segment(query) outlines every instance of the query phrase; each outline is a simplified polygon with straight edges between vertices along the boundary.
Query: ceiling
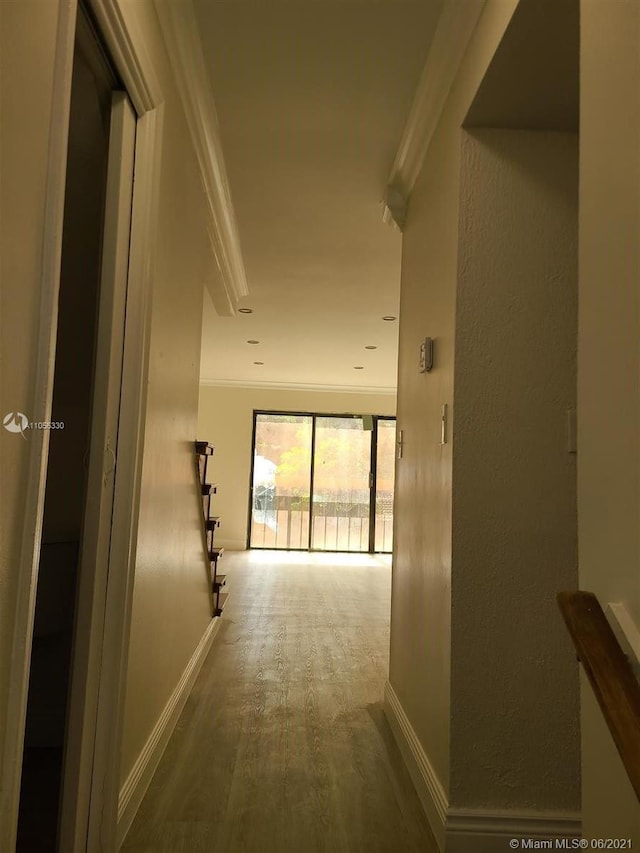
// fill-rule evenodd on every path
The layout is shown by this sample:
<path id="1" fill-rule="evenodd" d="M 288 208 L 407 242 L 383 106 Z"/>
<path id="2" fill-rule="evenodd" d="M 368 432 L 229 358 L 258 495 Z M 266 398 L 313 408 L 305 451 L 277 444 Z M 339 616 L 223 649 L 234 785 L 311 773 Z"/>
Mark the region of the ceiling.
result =
<path id="1" fill-rule="evenodd" d="M 218 317 L 209 296 L 205 295 L 201 380 L 227 383 L 391 391 L 396 387 L 398 323 L 381 317 L 399 315 L 401 233 L 382 222 L 382 197 L 443 3 L 439 0 L 272 0 L 194 0 L 213 91 L 250 293 L 240 304 L 254 313 Z"/>

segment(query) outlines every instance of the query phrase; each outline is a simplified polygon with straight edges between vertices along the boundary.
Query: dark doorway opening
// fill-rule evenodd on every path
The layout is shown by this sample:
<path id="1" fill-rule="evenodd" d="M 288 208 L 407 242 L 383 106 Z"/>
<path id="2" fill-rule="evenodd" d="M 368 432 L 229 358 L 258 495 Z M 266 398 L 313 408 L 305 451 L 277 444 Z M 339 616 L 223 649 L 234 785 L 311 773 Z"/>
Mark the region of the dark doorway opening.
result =
<path id="1" fill-rule="evenodd" d="M 119 85 L 86 11 L 79 6 L 73 62 L 54 381 L 51 424 L 58 426 L 50 432 L 45 499 L 30 670 L 16 851 L 57 851 L 58 831 L 76 615 L 80 548 L 84 517 L 95 367 L 112 92 Z"/>

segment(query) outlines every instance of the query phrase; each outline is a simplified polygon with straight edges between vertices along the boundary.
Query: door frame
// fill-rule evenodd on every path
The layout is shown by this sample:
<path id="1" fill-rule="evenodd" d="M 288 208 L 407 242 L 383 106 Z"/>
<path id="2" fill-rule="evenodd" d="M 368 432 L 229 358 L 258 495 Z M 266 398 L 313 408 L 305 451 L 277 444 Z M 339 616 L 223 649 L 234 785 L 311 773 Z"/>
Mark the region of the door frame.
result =
<path id="1" fill-rule="evenodd" d="M 115 851 L 119 792 L 119 759 L 138 522 L 145 420 L 157 199 L 160 171 L 164 98 L 131 7 L 119 0 L 87 0 L 87 4 L 137 115 L 131 234 L 119 431 L 131 438 L 119 448 L 109 566 L 117 566 L 119 571 L 109 571 L 105 592 L 95 608 L 103 607 L 104 623 L 90 625 L 90 637 L 103 651 L 96 659 L 96 699 L 100 699 L 94 724 L 84 733 L 95 758 L 84 772 L 80 787 L 87 793 L 71 823 L 73 845 L 67 851 Z M 9 851 L 15 849 L 31 651 L 48 457 L 48 432 L 36 431 L 30 443 L 29 476 L 20 559 L 16 573 L 16 605 L 4 747 L 2 756 L 0 848 Z M 48 169 L 40 293 L 40 328 L 36 345 L 36 374 L 33 411 L 42 412 L 42 421 L 50 421 L 55 360 L 71 85 L 78 0 L 59 0 L 52 94 L 52 123 L 48 151 Z"/>
<path id="2" fill-rule="evenodd" d="M 370 510 L 370 553 L 376 553 L 389 554 L 394 551 L 375 551 L 376 526 L 377 506 L 378 468 L 378 449 L 379 427 L 380 421 L 393 421 L 396 426 L 396 440 L 397 438 L 397 416 L 377 415 L 374 418 L 374 437 L 372 443 L 372 449 L 371 470 L 373 474 L 373 480 Z M 394 454 L 394 465 L 397 458 Z"/>
<path id="3" fill-rule="evenodd" d="M 292 415 L 312 418 L 311 445 L 309 519 L 308 548 L 279 548 L 275 550 L 309 553 L 317 552 L 326 553 L 344 553 L 339 551 L 311 548 L 313 531 L 313 491 L 315 456 L 316 426 L 316 418 L 346 418 L 357 419 L 372 418 L 372 431 L 370 458 L 370 475 L 373 475 L 369 488 L 369 520 L 368 551 L 351 553 L 391 553 L 389 552 L 375 552 L 375 502 L 377 467 L 377 450 L 378 420 L 398 421 L 396 415 L 345 413 L 293 411 L 253 409 L 251 453 L 248 506 L 246 546 L 247 550 L 273 550 L 265 547 L 251 545 L 253 498 L 253 486 L 257 421 L 258 415 Z"/>

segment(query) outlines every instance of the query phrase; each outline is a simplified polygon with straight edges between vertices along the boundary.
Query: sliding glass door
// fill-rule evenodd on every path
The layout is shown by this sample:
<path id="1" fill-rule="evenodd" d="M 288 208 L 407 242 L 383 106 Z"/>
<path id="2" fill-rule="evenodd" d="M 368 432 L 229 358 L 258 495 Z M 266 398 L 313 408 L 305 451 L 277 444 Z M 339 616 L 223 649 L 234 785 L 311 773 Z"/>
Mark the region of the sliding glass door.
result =
<path id="1" fill-rule="evenodd" d="M 312 500 L 312 526 L 311 549 L 319 550 L 369 552 L 370 505 L 371 499 L 371 459 L 372 431 L 363 429 L 363 418 L 316 416 Z"/>
<path id="2" fill-rule="evenodd" d="M 395 419 L 374 416 L 326 415 L 256 412 L 254 418 L 253 458 L 251 482 L 249 544 L 251 548 L 365 552 L 390 552 L 392 547 L 394 466 L 395 462 Z"/>
<path id="3" fill-rule="evenodd" d="M 309 549 L 310 498 L 313 428 L 313 417 L 309 415 L 256 413 L 254 424 L 253 459 L 251 491 L 251 504 L 250 547 L 292 549 Z"/>

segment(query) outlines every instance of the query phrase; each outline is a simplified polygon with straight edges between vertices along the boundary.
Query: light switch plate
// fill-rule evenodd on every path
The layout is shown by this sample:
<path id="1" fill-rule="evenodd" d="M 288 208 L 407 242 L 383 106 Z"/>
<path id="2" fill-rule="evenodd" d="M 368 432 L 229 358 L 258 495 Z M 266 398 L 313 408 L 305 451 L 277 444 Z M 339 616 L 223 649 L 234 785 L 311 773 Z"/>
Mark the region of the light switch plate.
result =
<path id="1" fill-rule="evenodd" d="M 433 339 L 427 336 L 421 344 L 420 351 L 419 368 L 421 373 L 430 372 L 433 366 L 434 344 Z"/>

